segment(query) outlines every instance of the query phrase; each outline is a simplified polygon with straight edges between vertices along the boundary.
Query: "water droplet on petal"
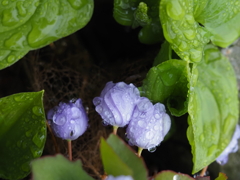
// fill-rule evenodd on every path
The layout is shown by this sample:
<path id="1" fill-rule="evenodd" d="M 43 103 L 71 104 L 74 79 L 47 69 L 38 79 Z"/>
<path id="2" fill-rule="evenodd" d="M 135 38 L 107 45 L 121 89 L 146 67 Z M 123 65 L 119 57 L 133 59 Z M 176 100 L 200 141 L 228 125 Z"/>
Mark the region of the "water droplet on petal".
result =
<path id="1" fill-rule="evenodd" d="M 152 153 L 156 151 L 156 147 L 150 147 L 152 148 L 148 148 L 148 151 Z"/>
<path id="2" fill-rule="evenodd" d="M 157 120 L 158 118 L 159 120 L 160 116 L 159 114 L 155 114 L 154 116 Z"/>
<path id="3" fill-rule="evenodd" d="M 103 109 L 102 110 L 102 106 L 97 106 L 96 109 L 97 112 L 100 113 L 101 113 Z"/>
<path id="4" fill-rule="evenodd" d="M 109 125 L 108 124 L 106 121 L 102 121 L 102 125 L 105 126 Z"/>
<path id="5" fill-rule="evenodd" d="M 140 127 L 144 127 L 145 125 L 144 121 L 140 120 L 139 122 L 138 120 L 138 124 Z"/>
<path id="6" fill-rule="evenodd" d="M 63 115 L 61 115 L 57 117 L 56 116 L 55 114 L 53 117 L 53 122 L 58 125 L 62 125 L 65 124 L 66 120 L 66 117 Z"/>
<path id="7" fill-rule="evenodd" d="M 72 107 L 71 110 L 72 114 L 71 112 L 72 118 L 76 119 L 74 118 L 80 118 L 82 113 L 81 112 L 77 107 Z"/>
<path id="8" fill-rule="evenodd" d="M 147 132 L 145 137 L 147 138 L 145 139 L 152 139 L 154 135 L 153 132 L 149 131 L 150 132 Z"/>

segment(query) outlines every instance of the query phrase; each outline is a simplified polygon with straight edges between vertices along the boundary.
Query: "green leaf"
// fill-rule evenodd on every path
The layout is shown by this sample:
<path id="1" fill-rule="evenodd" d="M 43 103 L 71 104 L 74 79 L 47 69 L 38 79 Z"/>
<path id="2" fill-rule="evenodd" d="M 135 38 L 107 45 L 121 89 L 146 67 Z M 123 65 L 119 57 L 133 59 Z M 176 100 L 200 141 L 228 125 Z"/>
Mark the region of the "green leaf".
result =
<path id="1" fill-rule="evenodd" d="M 175 171 L 165 170 L 167 171 L 162 171 L 159 173 L 157 175 L 154 179 L 155 180 L 176 180 L 174 179 L 179 180 L 194 180 L 194 178 L 193 178 L 188 175 L 174 172 Z"/>
<path id="2" fill-rule="evenodd" d="M 42 153 L 44 146 L 46 138 L 46 130 L 45 115 L 43 106 L 42 101 L 43 95 L 43 91 L 39 91 L 41 92 L 23 93 L 16 94 L 6 97 L 0 99 L 0 145 L 5 148 L 0 148 L 0 177 L 8 179 L 20 179 L 24 177 L 30 173 L 30 168 L 29 164 L 32 159 L 40 157 Z"/>
<path id="3" fill-rule="evenodd" d="M 143 84 L 140 90 L 141 91 L 141 95 L 147 97 L 154 103 L 160 102 L 161 103 L 167 104 L 167 106 L 172 115 L 180 116 L 186 113 L 188 108 L 188 97 L 187 99 L 188 89 L 189 65 L 186 61 L 176 60 L 169 60 L 162 63 L 157 66 L 150 69 L 145 79 L 144 78 Z"/>
<path id="4" fill-rule="evenodd" d="M 73 33 L 78 30 L 84 27 L 89 21 L 92 15 L 93 9 L 93 0 L 63 0 L 59 1 L 55 0 L 28 0 L 16 1 L 9 3 L 3 0 L 0 8 L 0 12 L 2 12 L 2 18 L 0 22 L 0 68 L 2 69 L 14 63 L 15 62 L 30 50 L 37 49 L 47 45 L 54 41 Z"/>
<path id="5" fill-rule="evenodd" d="M 202 58 L 204 46 L 209 42 L 210 38 L 210 34 L 207 29 L 201 26 L 195 21 L 194 14 L 194 5 L 193 0 L 185 0 L 181 1 L 177 0 L 162 0 L 160 3 L 160 17 L 165 39 L 171 44 L 172 48 L 183 60 L 195 62 L 200 62 Z"/>
<path id="6" fill-rule="evenodd" d="M 206 45 L 204 53 L 204 60 L 199 65 L 193 64 L 192 73 L 190 84 L 189 99 L 188 111 L 189 115 L 188 123 L 189 121 L 189 126 L 187 132 L 188 139 L 192 148 L 193 160 L 194 165 L 193 169 L 193 173 L 197 172 L 214 161 L 217 158 L 230 142 L 238 120 L 238 93 L 236 80 L 233 68 L 228 60 L 221 54 L 217 48 L 212 45 Z"/>
<path id="7" fill-rule="evenodd" d="M 133 179 L 142 180 L 146 180 L 147 178 L 147 172 L 143 161 L 142 158 L 140 158 L 132 151 L 128 145 L 117 136 L 113 134 L 111 134 L 107 140 L 107 142 L 111 147 L 116 154 L 131 170 Z M 109 159 L 111 160 L 110 157 Z"/>
<path id="8" fill-rule="evenodd" d="M 63 156 L 59 154 L 53 157 L 46 157 L 34 160 L 31 164 L 32 168 L 33 176 L 33 180 L 68 180 L 95 180 L 87 174 L 82 168 L 82 165 L 80 160 L 78 160 L 74 162 L 72 162 L 68 160 Z"/>
<path id="9" fill-rule="evenodd" d="M 165 41 L 161 46 L 161 48 L 158 54 L 154 60 L 153 66 L 156 66 L 161 63 L 168 60 L 172 59 L 172 49 L 169 43 L 167 42 L 169 41 Z"/>
<path id="10" fill-rule="evenodd" d="M 220 172 L 219 175 L 215 180 L 227 180 L 228 178 L 225 174 Z"/>
<path id="11" fill-rule="evenodd" d="M 211 39 L 213 43 L 217 45 L 222 47 L 226 47 L 233 43 L 240 35 L 240 25 L 239 21 L 240 17 L 240 4 L 239 0 L 207 0 L 209 1 L 204 0 L 208 3 L 204 3 L 201 1 L 196 1 L 196 6 L 201 6 L 198 4 L 205 4 L 204 8 L 201 8 L 201 9 L 197 15 L 195 15 L 195 19 L 200 23 L 205 26 L 205 28 L 213 34 L 212 38 Z"/>
<path id="12" fill-rule="evenodd" d="M 115 176 L 126 175 L 132 175 L 132 171 L 122 160 L 116 153 L 110 145 L 102 138 L 101 139 L 101 144 L 100 148 L 102 161 L 103 162 L 104 170 L 107 174 Z"/>
<path id="13" fill-rule="evenodd" d="M 163 35 L 159 17 L 159 0 L 155 1 L 149 0 L 140 1 L 142 0 L 114 0 L 114 11 L 113 15 L 116 21 L 120 24 L 126 26 L 131 26 L 134 28 L 140 26 L 144 27 L 140 30 L 139 37 L 138 35 L 140 42 L 147 44 L 153 44 L 159 42 L 163 39 Z"/>

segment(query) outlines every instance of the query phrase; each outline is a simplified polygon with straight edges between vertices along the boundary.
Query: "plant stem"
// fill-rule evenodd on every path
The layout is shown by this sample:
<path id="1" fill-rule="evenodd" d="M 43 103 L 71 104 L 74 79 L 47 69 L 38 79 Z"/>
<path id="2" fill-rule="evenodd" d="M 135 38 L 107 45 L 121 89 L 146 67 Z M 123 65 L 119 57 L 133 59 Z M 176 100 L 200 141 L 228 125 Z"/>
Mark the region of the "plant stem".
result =
<path id="1" fill-rule="evenodd" d="M 204 167 L 206 168 L 203 168 L 200 174 L 201 177 L 205 176 L 208 166 Z"/>
<path id="2" fill-rule="evenodd" d="M 113 134 L 117 135 L 117 132 L 118 126 L 113 126 Z"/>
<path id="3" fill-rule="evenodd" d="M 55 149 L 55 153 L 59 153 L 60 151 L 56 141 L 56 139 L 54 135 L 50 126 L 46 120 L 46 124 L 49 131 L 51 135 L 51 139 L 52 138 Z"/>
<path id="4" fill-rule="evenodd" d="M 67 140 L 68 144 L 68 148 L 69 160 L 72 161 L 72 147 L 71 140 Z"/>
<path id="5" fill-rule="evenodd" d="M 141 157 L 141 154 L 143 150 L 143 148 L 138 147 L 138 156 Z"/>

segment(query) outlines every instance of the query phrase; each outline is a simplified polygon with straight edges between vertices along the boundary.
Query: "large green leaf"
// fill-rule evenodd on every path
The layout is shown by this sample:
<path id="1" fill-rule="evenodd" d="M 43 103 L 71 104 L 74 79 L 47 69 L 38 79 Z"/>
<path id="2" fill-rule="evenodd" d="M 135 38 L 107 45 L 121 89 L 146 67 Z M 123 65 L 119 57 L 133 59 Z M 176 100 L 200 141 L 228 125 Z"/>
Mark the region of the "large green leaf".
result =
<path id="1" fill-rule="evenodd" d="M 185 174 L 177 173 L 176 172 L 167 170 L 168 171 L 162 171 L 158 174 L 157 175 L 154 179 L 157 180 L 194 180 L 194 178 L 190 177 L 191 176 Z"/>
<path id="2" fill-rule="evenodd" d="M 125 164 L 131 169 L 132 173 L 133 174 L 128 174 L 131 175 L 134 179 L 141 180 L 146 180 L 147 178 L 147 172 L 143 161 L 142 158 L 140 158 L 131 150 L 129 146 L 126 145 L 124 141 L 123 141 L 117 136 L 113 134 L 111 134 L 107 140 L 107 142 L 114 152 L 119 158 Z M 114 161 L 112 159 L 108 157 L 109 162 L 110 161 Z M 118 163 L 116 162 L 111 162 L 114 163 Z"/>
<path id="3" fill-rule="evenodd" d="M 132 171 L 122 160 L 116 153 L 110 145 L 102 138 L 101 139 L 101 146 L 100 146 L 102 162 L 103 162 L 104 170 L 106 173 L 114 176 L 127 175 L 132 175 Z"/>
<path id="4" fill-rule="evenodd" d="M 189 127 L 187 131 L 187 136 L 192 148 L 193 160 L 194 165 L 193 169 L 193 173 L 198 171 L 207 166 L 217 158 L 230 142 L 238 119 L 238 95 L 236 79 L 233 69 L 229 61 L 224 57 L 222 55 L 217 48 L 212 45 L 206 45 L 204 53 L 204 61 L 197 65 L 193 65 L 192 71 L 192 75 L 190 83 L 189 100 L 188 112 L 189 114 Z"/>
<path id="5" fill-rule="evenodd" d="M 188 85 L 189 69 L 189 65 L 186 61 L 176 60 L 169 60 L 162 63 L 157 66 L 150 69 L 146 77 L 143 82 L 143 84 L 140 90 L 142 96 L 148 97 L 151 101 L 155 103 L 159 102 L 167 104 L 168 108 L 172 114 L 176 116 L 180 116 L 186 113 L 188 109 L 188 100 L 187 96 L 188 92 Z"/>
<path id="6" fill-rule="evenodd" d="M 16 94 L 6 97 L 0 99 L 0 142 L 1 146 L 0 151 L 0 177 L 8 179 L 20 179 L 26 176 L 30 172 L 30 168 L 29 164 L 32 159 L 40 157 L 42 153 L 44 146 L 46 138 L 46 132 L 45 115 L 42 102 L 43 95 L 43 91 L 39 91 L 41 92 L 23 93 Z"/>
<path id="7" fill-rule="evenodd" d="M 86 25 L 92 16 L 93 8 L 93 0 L 23 0 L 18 0 L 14 1 L 0 0 L 0 10 L 2 18 L 0 22 L 0 69 L 7 67 L 15 62 L 30 50 L 36 49 L 45 46 L 58 39 L 73 33 Z"/>
<path id="8" fill-rule="evenodd" d="M 202 6 L 198 12 L 195 16 L 196 21 L 197 21 L 203 25 L 204 25 L 206 29 L 212 33 L 213 35 L 211 39 L 213 43 L 217 45 L 222 47 L 226 47 L 233 43 L 240 35 L 240 25 L 239 21 L 240 17 L 240 4 L 239 0 L 203 0 L 208 3 L 204 3 L 201 1 L 197 1 L 195 0 L 195 6 L 198 6 L 196 7 Z"/>
<path id="9" fill-rule="evenodd" d="M 139 26 L 144 27 L 140 30 L 139 34 L 139 38 L 140 42 L 147 44 L 152 44 L 158 42 L 163 39 L 162 30 L 159 17 L 159 6 L 160 0 L 154 0 L 156 1 L 148 0 L 114 0 L 114 11 L 113 15 L 116 21 L 120 24 L 127 26 L 131 26 L 135 28 Z"/>
<path id="10" fill-rule="evenodd" d="M 72 162 L 68 160 L 64 157 L 59 154 L 53 157 L 46 157 L 34 160 L 31 164 L 32 168 L 33 178 L 33 180 L 95 180 L 87 174 L 82 168 L 82 165 L 80 160 L 78 160 L 74 162 Z"/>
<path id="11" fill-rule="evenodd" d="M 210 34 L 205 28 L 201 26 L 195 21 L 194 14 L 194 7 L 193 0 L 185 0 L 181 1 L 177 0 L 162 0 L 160 3 L 160 18 L 165 38 L 170 43 L 177 54 L 184 60 L 188 61 L 197 62 L 201 61 L 203 53 L 203 49 L 206 43 L 208 43 L 210 39 Z"/>

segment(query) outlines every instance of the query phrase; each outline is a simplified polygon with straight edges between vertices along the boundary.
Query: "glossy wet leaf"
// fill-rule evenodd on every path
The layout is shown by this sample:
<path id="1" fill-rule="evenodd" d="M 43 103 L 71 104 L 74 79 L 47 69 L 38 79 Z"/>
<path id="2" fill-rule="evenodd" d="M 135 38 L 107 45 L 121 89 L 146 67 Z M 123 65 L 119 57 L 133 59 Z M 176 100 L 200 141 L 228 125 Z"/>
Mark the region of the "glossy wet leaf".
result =
<path id="1" fill-rule="evenodd" d="M 132 172 L 131 176 L 135 179 L 142 180 L 147 180 L 147 171 L 143 161 L 141 157 L 140 159 L 136 154 L 136 153 L 132 151 L 128 145 L 117 136 L 113 134 L 111 134 L 107 140 L 107 142 L 111 147 L 118 157 L 130 168 Z"/>
<path id="2" fill-rule="evenodd" d="M 187 96 L 188 90 L 188 78 L 189 74 L 188 69 L 188 64 L 186 61 L 176 60 L 169 60 L 162 63 L 157 66 L 150 69 L 145 79 L 144 79 L 142 87 L 140 89 L 141 95 L 147 97 L 154 103 L 160 102 L 166 104 L 172 115 L 180 116 L 186 113 L 188 108 L 188 100 Z"/>
<path id="3" fill-rule="evenodd" d="M 167 170 L 166 171 L 162 171 L 156 175 L 157 176 L 153 179 L 156 180 L 193 180 L 195 179 L 186 174 L 177 173 L 173 171 Z"/>
<path id="4" fill-rule="evenodd" d="M 33 178 L 33 180 L 65 180 L 69 179 L 74 180 L 95 180 L 87 174 L 82 168 L 82 164 L 80 160 L 79 160 L 72 162 L 67 159 L 63 156 L 59 154 L 55 156 L 50 156 L 34 160 L 31 164 L 32 168 Z"/>
<path id="5" fill-rule="evenodd" d="M 42 102 L 43 95 L 43 91 L 38 92 L 21 93 L 2 98 L 0 100 L 0 143 L 2 148 L 0 148 L 0 177 L 8 179 L 20 179 L 24 177 L 30 173 L 30 161 L 41 156 L 44 146 L 46 138 L 46 132 L 45 115 Z"/>
<path id="6" fill-rule="evenodd" d="M 204 46 L 208 43 L 210 39 L 210 35 L 211 35 L 207 29 L 199 25 L 199 23 L 195 21 L 194 14 L 194 5 L 193 0 L 185 0 L 181 1 L 177 0 L 162 0 L 160 3 L 160 17 L 163 30 L 166 40 L 170 43 L 172 48 L 183 60 L 195 62 L 200 62 L 202 58 Z"/>
<path id="7" fill-rule="evenodd" d="M 227 180 L 228 178 L 225 174 L 220 172 L 219 175 L 215 180 Z"/>
<path id="8" fill-rule="evenodd" d="M 194 6 L 202 6 L 198 12 L 195 16 L 196 21 L 197 21 L 203 25 L 209 31 L 213 34 L 212 38 L 211 39 L 213 43 L 217 45 L 222 47 L 226 47 L 233 43 L 239 36 L 240 38 L 240 25 L 239 21 L 240 17 L 240 1 L 238 0 L 220 0 L 222 1 L 216 0 L 205 0 L 205 2 L 199 1 L 195 1 L 196 5 Z M 205 3 L 205 6 L 200 5 Z"/>
<path id="9" fill-rule="evenodd" d="M 189 114 L 189 127 L 187 131 L 187 136 L 192 148 L 193 160 L 194 165 L 193 169 L 193 173 L 197 172 L 211 163 L 217 158 L 230 142 L 238 120 L 238 95 L 236 79 L 233 69 L 229 61 L 224 57 L 222 55 L 217 48 L 212 45 L 206 45 L 204 53 L 204 60 L 198 65 L 195 64 L 192 69 L 192 75 L 190 83 L 189 100 L 188 112 Z"/>
<path id="10" fill-rule="evenodd" d="M 163 39 L 162 30 L 159 17 L 159 2 L 161 1 L 143 0 L 145 1 L 137 0 L 114 0 L 114 10 L 113 15 L 116 21 L 120 24 L 126 26 L 131 26 L 135 28 L 139 26 L 143 27 L 140 31 L 138 36 L 140 41 L 141 42 L 147 44 L 152 44 L 160 41 Z"/>
<path id="11" fill-rule="evenodd" d="M 91 18 L 93 10 L 93 0 L 21 0 L 14 1 L 0 0 L 0 12 L 2 12 L 0 24 L 0 68 L 2 69 L 14 63 L 30 50 L 37 49 L 47 45 L 56 40 L 71 34 L 85 26 Z"/>
<path id="12" fill-rule="evenodd" d="M 102 163 L 103 163 L 104 171 L 108 174 L 115 176 L 126 175 L 132 175 L 133 172 L 132 171 L 129 166 L 125 165 L 127 164 L 123 162 L 123 161 L 116 153 L 112 147 L 102 138 L 101 139 L 101 143 L 100 147 Z"/>

